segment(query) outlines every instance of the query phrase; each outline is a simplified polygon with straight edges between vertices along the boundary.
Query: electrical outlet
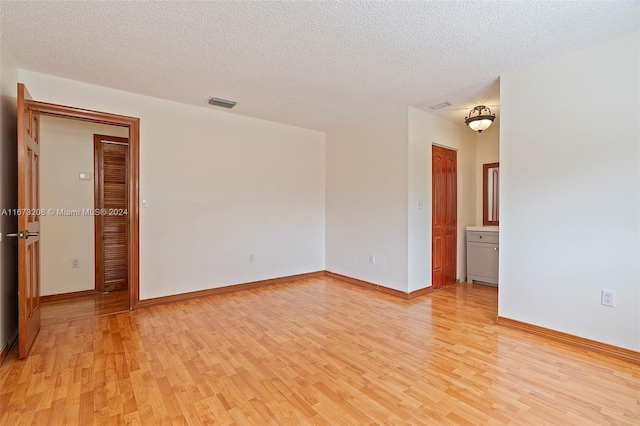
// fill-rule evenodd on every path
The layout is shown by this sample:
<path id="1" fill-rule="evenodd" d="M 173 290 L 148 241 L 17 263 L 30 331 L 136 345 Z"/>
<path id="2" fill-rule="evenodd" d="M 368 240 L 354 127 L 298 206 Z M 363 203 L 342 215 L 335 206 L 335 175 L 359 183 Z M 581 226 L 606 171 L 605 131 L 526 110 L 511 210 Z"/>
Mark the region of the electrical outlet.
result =
<path id="1" fill-rule="evenodd" d="M 601 304 L 605 306 L 614 307 L 615 305 L 615 292 L 603 289 L 602 291 L 601 298 Z"/>
<path id="2" fill-rule="evenodd" d="M 424 205 L 423 201 L 422 200 L 418 200 L 417 203 L 417 209 L 423 209 Z"/>
<path id="3" fill-rule="evenodd" d="M 371 264 L 375 264 L 375 254 L 370 254 L 369 257 L 369 263 Z"/>
<path id="4" fill-rule="evenodd" d="M 73 259 L 71 259 L 71 267 L 75 269 L 80 267 L 79 264 L 79 259 L 75 258 Z"/>
<path id="5" fill-rule="evenodd" d="M 255 260 L 254 254 L 249 254 L 249 262 L 254 262 Z"/>

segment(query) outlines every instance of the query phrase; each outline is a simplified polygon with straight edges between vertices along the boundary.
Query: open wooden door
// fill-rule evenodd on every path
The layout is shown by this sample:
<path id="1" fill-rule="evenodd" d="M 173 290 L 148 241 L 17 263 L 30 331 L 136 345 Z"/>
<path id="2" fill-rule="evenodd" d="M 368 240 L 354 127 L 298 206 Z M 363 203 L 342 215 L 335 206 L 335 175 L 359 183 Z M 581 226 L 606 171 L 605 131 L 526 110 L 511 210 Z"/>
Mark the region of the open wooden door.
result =
<path id="1" fill-rule="evenodd" d="M 455 283 L 456 277 L 457 231 L 457 155 L 456 151 L 433 145 L 432 150 L 432 287 L 436 288 Z"/>
<path id="2" fill-rule="evenodd" d="M 24 85 L 19 83 L 17 101 L 17 138 L 18 172 L 18 233 L 13 235 L 18 236 L 18 285 L 19 333 L 18 337 L 19 359 L 26 357 L 40 329 L 40 250 L 39 179 L 39 162 L 40 158 L 39 133 L 39 115 L 30 108 L 25 101 L 32 99 Z"/>

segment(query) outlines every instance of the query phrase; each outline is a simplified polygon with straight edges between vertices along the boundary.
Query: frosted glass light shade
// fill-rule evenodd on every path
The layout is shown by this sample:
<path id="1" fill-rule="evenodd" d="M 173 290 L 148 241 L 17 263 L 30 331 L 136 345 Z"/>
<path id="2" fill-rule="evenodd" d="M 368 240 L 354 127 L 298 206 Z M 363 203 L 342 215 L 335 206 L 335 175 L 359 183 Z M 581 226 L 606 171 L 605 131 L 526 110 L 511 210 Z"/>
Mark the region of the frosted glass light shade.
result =
<path id="1" fill-rule="evenodd" d="M 469 122 L 469 126 L 472 130 L 480 132 L 490 127 L 493 121 L 489 119 L 480 119 L 482 120 L 478 120 Z"/>

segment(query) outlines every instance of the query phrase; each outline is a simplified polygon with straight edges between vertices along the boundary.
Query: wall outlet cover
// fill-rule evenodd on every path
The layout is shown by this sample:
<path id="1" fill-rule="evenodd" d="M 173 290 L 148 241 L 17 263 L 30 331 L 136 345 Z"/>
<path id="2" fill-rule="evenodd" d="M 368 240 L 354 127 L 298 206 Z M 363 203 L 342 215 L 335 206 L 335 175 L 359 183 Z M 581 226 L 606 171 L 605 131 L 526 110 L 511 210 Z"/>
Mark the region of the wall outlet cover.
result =
<path id="1" fill-rule="evenodd" d="M 605 306 L 614 307 L 615 305 L 615 292 L 603 289 L 601 295 L 601 304 Z"/>

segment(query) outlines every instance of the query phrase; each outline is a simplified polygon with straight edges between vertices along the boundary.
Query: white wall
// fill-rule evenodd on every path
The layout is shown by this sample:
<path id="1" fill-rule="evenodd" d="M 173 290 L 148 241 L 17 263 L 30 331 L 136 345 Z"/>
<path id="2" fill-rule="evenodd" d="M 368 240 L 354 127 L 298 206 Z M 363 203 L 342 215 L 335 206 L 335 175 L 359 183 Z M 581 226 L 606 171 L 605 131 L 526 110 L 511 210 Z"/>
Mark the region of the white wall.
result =
<path id="1" fill-rule="evenodd" d="M 408 286 L 409 292 L 426 287 L 431 286 L 432 226 L 432 145 L 437 144 L 457 151 L 457 206 L 458 210 L 457 221 L 458 230 L 457 247 L 457 278 L 463 281 L 466 277 L 466 261 L 465 226 L 474 225 L 476 214 L 476 133 L 463 126 L 446 120 L 414 108 L 409 107 L 408 111 L 409 123 L 409 157 L 408 216 Z M 417 209 L 417 200 L 424 200 L 424 209 Z"/>
<path id="2" fill-rule="evenodd" d="M 406 292 L 411 292 L 431 285 L 431 148 L 434 143 L 457 150 L 458 170 L 458 234 L 457 277 L 463 280 L 466 274 L 465 226 L 474 224 L 476 212 L 476 147 L 475 134 L 464 127 L 410 107 L 400 109 L 350 127 L 327 134 L 327 231 L 326 248 L 327 270 Z M 369 254 L 376 254 L 376 264 L 369 264 Z M 416 208 L 418 200 L 423 201 L 423 209 Z"/>
<path id="3" fill-rule="evenodd" d="M 148 199 L 149 207 L 140 211 L 141 300 L 156 297 L 320 270 L 325 269 L 324 250 L 325 137 L 323 133 L 240 116 L 207 108 L 195 107 L 22 70 L 18 76 L 37 100 L 139 117 L 141 121 L 141 162 L 140 197 Z M 249 253 L 255 254 L 255 262 L 249 263 Z"/>
<path id="4" fill-rule="evenodd" d="M 387 114 L 327 134 L 326 169 L 327 182 L 326 193 L 326 270 L 402 291 L 407 293 L 407 222 L 408 148 L 407 141 L 408 133 L 407 108 L 401 108 Z M 375 254 L 375 264 L 369 264 L 369 254 Z"/>
<path id="5" fill-rule="evenodd" d="M 640 174 L 639 130 L 640 108 L 640 33 L 635 33 L 584 49 L 502 76 L 501 81 L 501 143 L 500 148 L 502 184 L 501 203 L 499 315 L 505 317 L 634 350 L 640 350 Z M 612 308 L 600 305 L 601 289 L 616 291 L 616 306 Z M 533 110 L 543 113 L 542 119 L 531 119 Z"/>
<path id="6" fill-rule="evenodd" d="M 0 210 L 17 208 L 17 189 L 16 106 L 18 71 L 13 55 L 0 38 Z M 0 352 L 17 332 L 18 323 L 17 302 L 17 240 L 13 238 L 7 238 L 5 234 L 17 231 L 17 216 L 0 216 L 0 231 L 2 238 L 0 245 Z"/>
<path id="7" fill-rule="evenodd" d="M 475 225 L 481 226 L 483 222 L 483 165 L 489 163 L 500 162 L 500 123 L 498 118 L 495 123 L 489 129 L 477 134 L 476 139 L 476 218 Z"/>
<path id="8" fill-rule="evenodd" d="M 52 209 L 81 210 L 94 208 L 94 134 L 128 137 L 128 128 L 43 116 L 40 121 L 41 157 L 40 178 L 40 204 L 43 209 Z M 94 216 L 85 216 L 46 215 L 41 217 L 41 295 L 50 295 L 95 289 L 95 265 Z M 79 172 L 91 172 L 92 180 L 79 180 Z M 71 268 L 71 259 L 79 259 L 79 268 Z"/>

